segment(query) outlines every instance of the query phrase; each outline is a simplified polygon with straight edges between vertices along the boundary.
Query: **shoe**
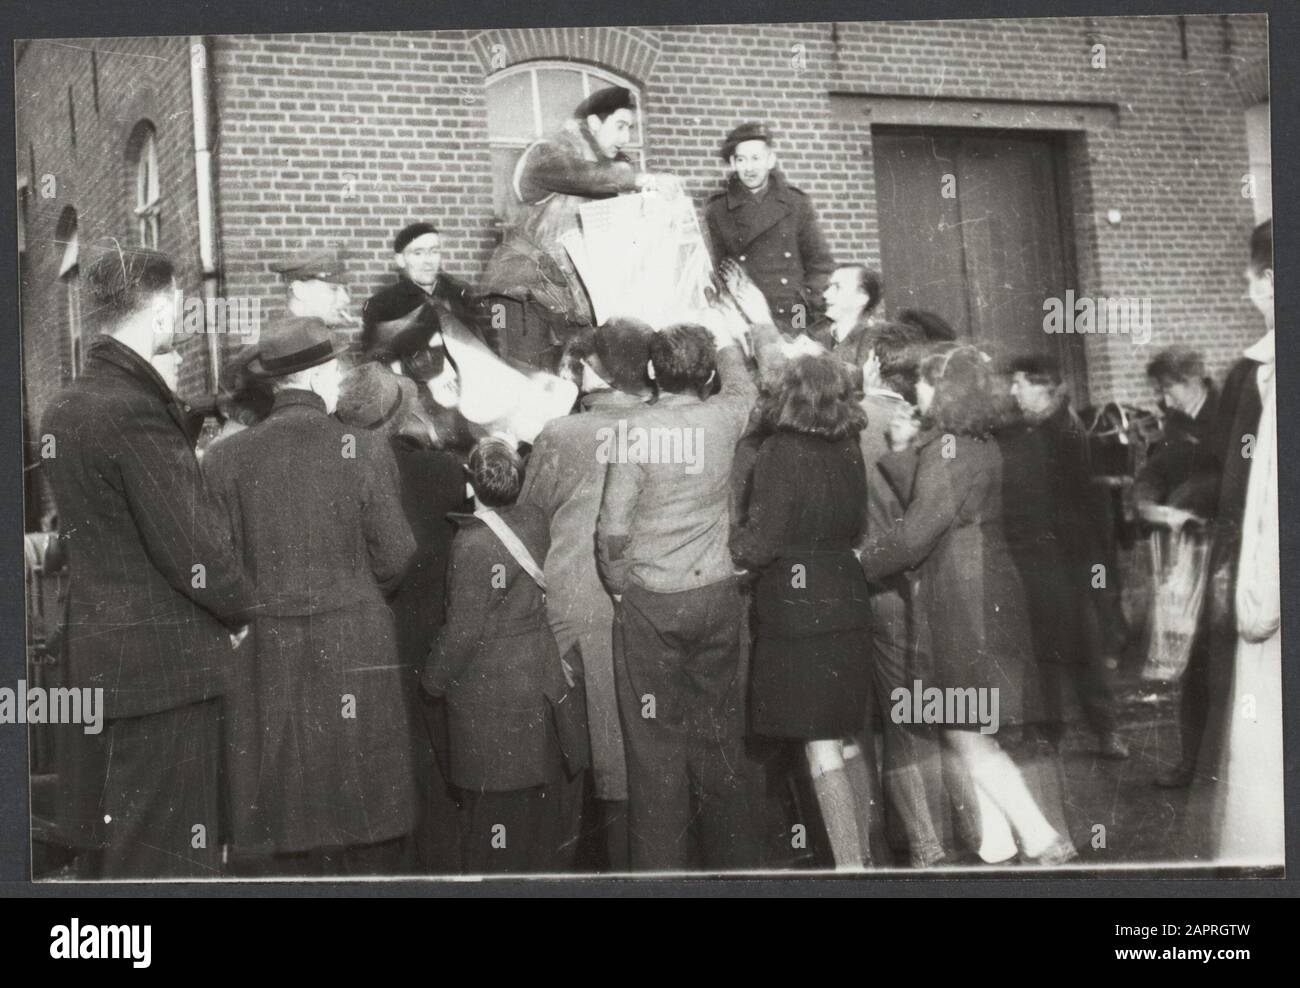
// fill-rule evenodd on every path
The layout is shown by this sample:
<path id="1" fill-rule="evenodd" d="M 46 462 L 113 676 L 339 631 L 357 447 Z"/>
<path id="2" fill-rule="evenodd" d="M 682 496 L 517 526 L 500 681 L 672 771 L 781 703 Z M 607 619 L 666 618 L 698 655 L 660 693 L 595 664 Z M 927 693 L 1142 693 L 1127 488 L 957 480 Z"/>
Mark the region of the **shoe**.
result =
<path id="1" fill-rule="evenodd" d="M 1191 783 L 1195 768 L 1181 763 L 1172 770 L 1157 777 L 1153 781 L 1153 785 L 1159 788 L 1170 789 L 1178 789 L 1187 788 Z"/>
<path id="2" fill-rule="evenodd" d="M 1130 752 L 1126 743 L 1118 733 L 1110 732 L 1101 736 L 1099 740 L 1099 754 L 1104 758 L 1115 760 L 1123 760 L 1129 758 Z"/>
<path id="3" fill-rule="evenodd" d="M 1036 856 L 1029 856 L 1021 855 L 1021 862 L 1027 865 L 1051 867 L 1063 865 L 1075 860 L 1079 857 L 1078 851 L 1070 839 L 1063 837 L 1059 837 L 1045 851 Z"/>

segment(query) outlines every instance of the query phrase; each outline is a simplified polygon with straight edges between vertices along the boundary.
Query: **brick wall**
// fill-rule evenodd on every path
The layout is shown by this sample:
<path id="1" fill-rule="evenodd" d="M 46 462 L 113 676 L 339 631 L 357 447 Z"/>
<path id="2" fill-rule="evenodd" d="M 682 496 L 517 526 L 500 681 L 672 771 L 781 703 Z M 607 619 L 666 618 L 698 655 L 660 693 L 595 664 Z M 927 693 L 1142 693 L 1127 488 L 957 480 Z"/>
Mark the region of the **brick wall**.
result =
<path id="1" fill-rule="evenodd" d="M 282 290 L 268 266 L 286 251 L 337 243 L 349 262 L 352 293 L 358 300 L 392 278 L 390 236 L 408 221 L 433 218 L 443 228 L 446 269 L 476 280 L 496 240 L 483 84 L 490 73 L 523 61 L 556 57 L 596 63 L 633 80 L 645 93 L 646 153 L 650 168 L 678 172 L 698 201 L 720 187 L 724 168 L 714 153 L 725 131 L 743 119 L 764 118 L 780 134 L 782 163 L 791 180 L 813 196 L 836 255 L 880 263 L 869 125 L 833 118 L 829 93 L 1112 104 L 1120 109 L 1116 127 L 1070 135 L 1066 164 L 1079 292 L 1153 298 L 1156 338 L 1144 349 L 1123 338 L 1090 338 L 1087 343 L 1092 397 L 1146 398 L 1142 369 L 1154 346 L 1175 339 L 1203 348 L 1217 374 L 1261 330 L 1258 318 L 1242 299 L 1244 244 L 1252 222 L 1251 203 L 1240 195 L 1247 162 L 1244 109 L 1267 95 L 1266 18 L 1253 16 L 699 26 L 216 37 L 212 43 L 218 138 L 216 162 L 225 295 L 257 295 L 270 315 L 282 310 Z M 197 278 L 186 53 L 182 40 L 117 40 L 92 44 L 124 54 L 100 57 L 102 113 L 78 111 L 79 156 L 69 154 L 62 137 L 66 94 L 47 80 L 67 77 L 87 103 L 88 42 L 34 44 L 18 65 L 20 164 L 29 138 L 37 146 L 37 170 L 68 170 L 84 224 L 126 230 L 122 143 L 136 116 L 153 114 L 165 153 L 164 246 L 181 257 L 186 279 Z M 58 374 L 58 309 L 44 302 L 51 276 L 48 256 L 25 288 L 24 312 L 36 311 L 29 358 L 41 383 Z M 30 223 L 50 237 L 59 207 L 42 203 Z M 1090 45 L 1106 45 L 1106 69 L 1090 67 Z M 1123 212 L 1119 226 L 1104 220 L 1110 208 Z M 33 259 L 43 249 L 28 235 Z"/>
<path id="2" fill-rule="evenodd" d="M 26 243 L 21 292 L 23 340 L 27 394 L 33 425 L 48 399 L 71 377 L 65 289 L 58 276 L 64 246 L 56 241 L 60 218 L 69 207 L 76 210 L 82 273 L 88 265 L 88 247 L 98 239 L 112 235 L 125 244 L 137 244 L 135 173 L 129 155 L 132 134 L 139 122 L 150 121 L 155 127 L 161 194 L 160 247 L 177 261 L 179 286 L 188 294 L 200 290 L 188 40 L 183 38 L 116 38 L 111 39 L 28 42 L 16 66 L 18 172 L 28 176 Z M 193 338 L 183 341 L 182 389 L 192 394 L 202 389 L 206 367 L 203 341 Z M 94 326 L 83 318 L 84 342 L 93 338 Z M 75 146 L 69 114 L 69 88 L 75 119 Z"/>

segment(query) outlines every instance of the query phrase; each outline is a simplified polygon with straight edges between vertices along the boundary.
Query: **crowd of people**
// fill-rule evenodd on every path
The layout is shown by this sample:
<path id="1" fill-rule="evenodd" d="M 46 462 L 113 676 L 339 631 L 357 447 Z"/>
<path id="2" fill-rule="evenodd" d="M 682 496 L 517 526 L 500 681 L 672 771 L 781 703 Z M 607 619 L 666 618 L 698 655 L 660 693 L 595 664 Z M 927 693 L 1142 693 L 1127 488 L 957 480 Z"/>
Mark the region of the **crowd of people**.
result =
<path id="1" fill-rule="evenodd" d="M 514 176 L 514 219 L 478 291 L 442 271 L 436 225 L 410 224 L 392 242 L 400 279 L 365 302 L 359 341 L 349 349 L 337 339 L 349 299 L 337 257 L 308 253 L 283 263 L 289 310 L 235 358 L 197 455 L 196 414 L 154 362 L 175 348 L 173 262 L 153 250 L 106 245 L 85 278 L 98 331 L 79 381 L 49 405 L 41 429 L 59 444 L 45 466 L 71 568 L 63 657 L 69 684 L 105 688 L 107 728 L 96 737 L 69 730 L 60 749 L 62 821 L 83 877 L 253 877 L 749 870 L 806 863 L 842 869 L 1020 862 L 1053 867 L 1077 860 L 1059 766 L 1070 691 L 1076 692 L 1101 756 L 1123 759 L 1094 567 L 1114 564 L 1105 502 L 1090 479 L 1087 443 L 1056 364 L 1040 352 L 996 360 L 927 311 L 880 318 L 881 277 L 863 264 L 834 264 L 805 195 L 781 179 L 766 127 L 737 127 L 722 148 L 736 175 L 706 209 L 718 268 L 716 301 L 693 320 L 653 327 L 628 316 L 593 326 L 578 277 L 556 248 L 581 199 L 656 188 L 626 158 L 631 94 L 615 87 L 588 96 L 561 137 L 526 149 Z M 1253 567 L 1233 606 L 1255 651 L 1276 643 L 1275 506 L 1269 535 L 1267 482 L 1226 455 L 1272 411 L 1272 391 L 1232 377 L 1217 406 L 1194 354 L 1174 347 L 1149 370 L 1170 409 L 1166 444 L 1139 482 L 1144 501 L 1241 533 L 1241 549 L 1218 549 L 1225 564 Z M 466 382 L 445 339 L 454 325 L 515 365 L 550 369 L 578 385 L 578 403 L 527 440 L 459 413 Z M 1251 292 L 1271 327 L 1271 227 L 1252 240 Z M 1202 731 L 1219 694 L 1188 688 L 1183 730 Z M 1233 668 L 1207 634 L 1197 675 Z M 1230 473 L 1241 496 L 1227 508 L 1217 490 Z M 1250 365 L 1272 368 L 1260 344 Z M 1190 779 L 1197 744 L 1183 744 Z"/>

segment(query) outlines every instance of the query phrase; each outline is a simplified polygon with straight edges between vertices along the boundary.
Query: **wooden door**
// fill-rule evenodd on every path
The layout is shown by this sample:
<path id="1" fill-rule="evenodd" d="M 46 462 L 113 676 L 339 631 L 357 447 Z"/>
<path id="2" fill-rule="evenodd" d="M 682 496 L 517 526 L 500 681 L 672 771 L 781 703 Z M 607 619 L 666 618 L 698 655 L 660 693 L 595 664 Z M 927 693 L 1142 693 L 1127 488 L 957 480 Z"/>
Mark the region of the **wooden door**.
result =
<path id="1" fill-rule="evenodd" d="M 892 316 L 909 307 L 931 310 L 952 324 L 959 337 L 977 343 L 1000 358 L 1029 353 L 1049 353 L 1057 356 L 1078 408 L 1087 402 L 1085 365 L 1078 338 L 1043 332 L 1044 300 L 1061 297 L 1074 284 L 1072 255 L 1063 230 L 1059 175 L 1064 173 L 1058 137 L 1040 133 L 874 127 L 873 148 L 886 311 Z"/>

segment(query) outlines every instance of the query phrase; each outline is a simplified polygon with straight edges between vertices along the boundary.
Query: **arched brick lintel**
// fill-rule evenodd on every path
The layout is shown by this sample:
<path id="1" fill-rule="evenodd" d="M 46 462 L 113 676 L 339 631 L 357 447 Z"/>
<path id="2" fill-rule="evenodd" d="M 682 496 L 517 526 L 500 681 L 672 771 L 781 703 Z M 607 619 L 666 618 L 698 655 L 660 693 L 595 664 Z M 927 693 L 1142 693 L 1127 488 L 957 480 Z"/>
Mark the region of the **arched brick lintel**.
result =
<path id="1" fill-rule="evenodd" d="M 636 28 L 610 27 L 562 27 L 535 29 L 491 29 L 472 36 L 469 42 L 484 69 L 485 75 L 490 75 L 516 64 L 541 59 L 572 59 L 601 65 L 639 84 L 647 82 L 660 49 L 652 33 Z"/>

